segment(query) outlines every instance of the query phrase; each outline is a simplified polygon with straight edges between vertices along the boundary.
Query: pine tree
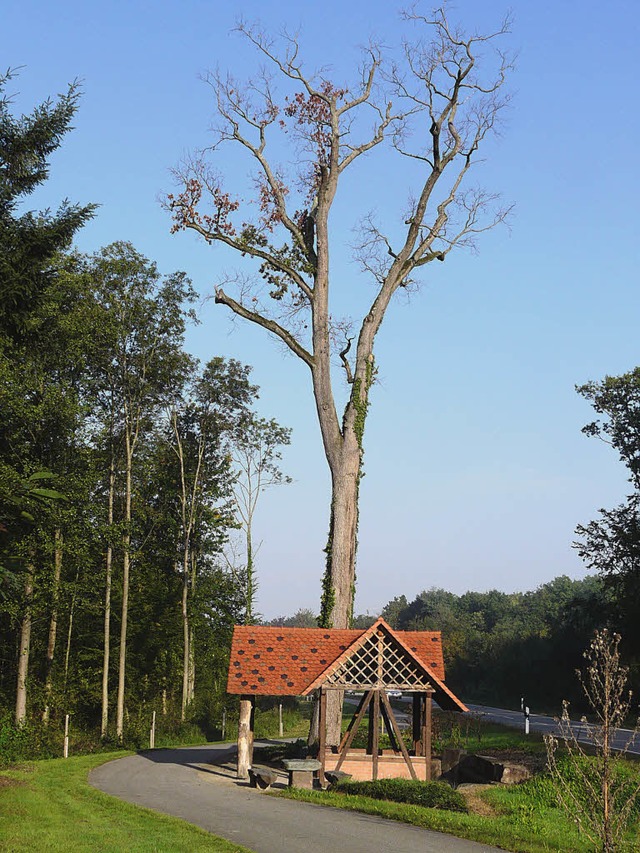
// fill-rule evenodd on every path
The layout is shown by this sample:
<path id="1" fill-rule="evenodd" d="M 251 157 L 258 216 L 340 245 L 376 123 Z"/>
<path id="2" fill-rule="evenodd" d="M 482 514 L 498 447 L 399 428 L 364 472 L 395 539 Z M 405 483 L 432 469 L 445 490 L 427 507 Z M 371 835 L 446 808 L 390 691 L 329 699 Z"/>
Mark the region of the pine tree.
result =
<path id="1" fill-rule="evenodd" d="M 63 200 L 55 214 L 49 211 L 17 213 L 19 206 L 48 177 L 50 156 L 61 144 L 63 136 L 71 129 L 71 121 L 76 111 L 80 92 L 77 81 L 69 85 L 67 93 L 36 106 L 31 114 L 14 117 L 11 111 L 11 98 L 5 94 L 7 82 L 13 77 L 10 71 L 0 77 L 0 331 L 14 338 L 23 336 L 29 314 L 33 310 L 55 271 L 54 259 L 59 251 L 68 247 L 76 231 L 93 215 L 95 205 L 79 205 Z"/>

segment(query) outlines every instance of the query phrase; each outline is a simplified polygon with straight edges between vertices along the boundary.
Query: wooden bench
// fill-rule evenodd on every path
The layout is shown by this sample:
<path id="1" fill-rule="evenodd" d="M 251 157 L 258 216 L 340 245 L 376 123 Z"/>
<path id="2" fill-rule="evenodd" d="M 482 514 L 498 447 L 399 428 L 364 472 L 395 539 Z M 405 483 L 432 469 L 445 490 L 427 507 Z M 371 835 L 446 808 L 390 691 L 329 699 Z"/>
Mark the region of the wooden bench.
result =
<path id="1" fill-rule="evenodd" d="M 277 780 L 277 772 L 271 768 L 265 767 L 255 766 L 248 769 L 250 783 L 250 787 L 254 788 L 267 789 Z"/>
<path id="2" fill-rule="evenodd" d="M 294 788 L 313 789 L 314 776 L 322 767 L 321 762 L 315 759 L 284 759 L 282 763 L 284 767 L 288 772 L 289 776 L 288 786 Z"/>

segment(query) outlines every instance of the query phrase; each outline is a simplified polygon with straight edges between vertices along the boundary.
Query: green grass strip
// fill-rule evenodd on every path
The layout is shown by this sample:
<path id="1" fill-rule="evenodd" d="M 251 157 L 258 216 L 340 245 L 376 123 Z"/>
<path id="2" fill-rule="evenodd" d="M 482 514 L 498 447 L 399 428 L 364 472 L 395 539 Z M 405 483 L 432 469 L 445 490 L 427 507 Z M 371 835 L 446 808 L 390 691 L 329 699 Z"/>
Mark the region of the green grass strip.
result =
<path id="1" fill-rule="evenodd" d="M 16 853 L 23 851 L 43 853 L 50 851 L 72 851 L 79 853 L 101 853 L 107 851 L 150 853 L 154 851 L 215 851 L 221 853 L 249 853 L 246 848 L 228 842 L 184 821 L 124 802 L 92 788 L 86 781 L 90 770 L 108 761 L 131 753 L 120 751 L 116 753 L 92 755 L 36 762 L 0 772 L 0 850 Z"/>
<path id="2" fill-rule="evenodd" d="M 558 809 L 549 809 L 541 816 L 520 802 L 520 798 L 509 807 L 502 802 L 502 812 L 492 816 L 472 814 L 463 814 L 435 809 L 330 792 L 306 791 L 299 789 L 288 789 L 272 795 L 323 805 L 336 807 L 398 821 L 482 843 L 518 853 L 587 853 L 594 848 L 571 824 Z"/>

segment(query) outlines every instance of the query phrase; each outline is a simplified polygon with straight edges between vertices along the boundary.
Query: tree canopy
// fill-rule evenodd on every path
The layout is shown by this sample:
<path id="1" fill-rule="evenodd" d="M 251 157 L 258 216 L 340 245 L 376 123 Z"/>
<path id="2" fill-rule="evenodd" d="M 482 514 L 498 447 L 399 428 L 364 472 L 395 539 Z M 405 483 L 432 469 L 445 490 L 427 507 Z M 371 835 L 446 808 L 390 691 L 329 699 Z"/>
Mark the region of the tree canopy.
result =
<path id="1" fill-rule="evenodd" d="M 63 138 L 72 128 L 71 123 L 78 106 L 80 91 L 78 83 L 72 83 L 66 92 L 55 100 L 49 99 L 34 108 L 31 114 L 15 117 L 11 110 L 11 97 L 5 92 L 13 74 L 9 72 L 0 76 L 0 295 L 0 331 L 12 335 L 24 333 L 28 316 L 45 290 L 55 271 L 55 258 L 60 251 L 69 247 L 75 233 L 94 213 L 96 206 L 92 204 L 82 205 L 63 200 L 55 214 L 49 210 L 19 212 L 28 198 L 48 177 L 50 155 L 62 144 Z"/>

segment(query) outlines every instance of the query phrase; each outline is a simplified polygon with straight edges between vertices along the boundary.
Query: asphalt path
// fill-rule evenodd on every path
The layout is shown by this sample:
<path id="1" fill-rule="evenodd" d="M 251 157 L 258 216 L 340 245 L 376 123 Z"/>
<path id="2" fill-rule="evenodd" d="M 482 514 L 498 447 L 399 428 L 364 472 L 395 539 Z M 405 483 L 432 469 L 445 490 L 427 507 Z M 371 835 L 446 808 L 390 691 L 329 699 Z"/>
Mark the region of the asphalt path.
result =
<path id="1" fill-rule="evenodd" d="M 472 705 L 467 703 L 467 707 L 475 714 L 487 720 L 516 728 L 524 732 L 524 715 L 522 711 L 514 711 L 477 705 Z M 612 742 L 612 749 L 623 750 L 636 755 L 640 755 L 640 736 L 634 736 L 633 730 L 623 729 L 617 729 Z M 531 731 L 560 736 L 557 720 L 552 717 L 538 714 L 530 713 L 529 723 Z M 571 721 L 571 727 L 578 740 L 582 743 L 587 744 L 591 742 L 588 736 L 587 727 L 581 721 Z"/>
<path id="2" fill-rule="evenodd" d="M 132 803 L 183 819 L 232 842 L 244 846 L 257 853 L 300 853 L 306 849 L 320 853 L 372 853 L 473 853 L 498 849 L 451 836 L 359 813 L 272 797 L 233 778 L 232 770 L 236 749 L 230 745 L 174 749 L 158 749 L 115 760 L 93 770 L 89 777 L 90 784 L 102 791 Z"/>

